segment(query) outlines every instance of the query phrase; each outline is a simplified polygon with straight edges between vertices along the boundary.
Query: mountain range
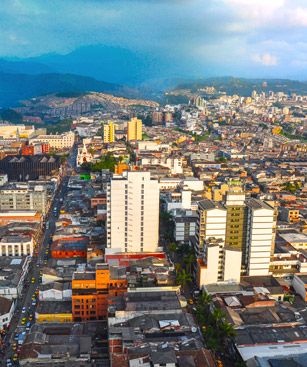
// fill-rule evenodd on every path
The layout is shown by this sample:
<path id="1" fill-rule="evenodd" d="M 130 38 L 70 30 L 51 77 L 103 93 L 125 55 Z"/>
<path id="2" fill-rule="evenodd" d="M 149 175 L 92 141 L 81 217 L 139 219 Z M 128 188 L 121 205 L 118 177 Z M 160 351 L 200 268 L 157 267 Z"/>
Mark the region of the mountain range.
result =
<path id="1" fill-rule="evenodd" d="M 48 54 L 36 57 L 20 59 L 14 58 L 0 59 L 0 107 L 16 106 L 20 100 L 30 98 L 35 96 L 57 92 L 80 92 L 93 91 L 110 93 L 121 96 L 137 98 L 152 98 L 160 101 L 164 90 L 176 88 L 177 86 L 195 89 L 204 85 L 212 85 L 229 93 L 233 92 L 244 95 L 249 94 L 254 89 L 258 90 L 255 86 L 261 86 L 263 80 L 235 78 L 212 78 L 204 72 L 206 78 L 202 79 L 191 78 L 187 79 L 182 78 L 190 72 L 186 70 L 179 72 L 177 63 L 173 60 L 171 55 L 162 59 L 154 56 L 117 47 L 95 45 L 81 47 L 65 55 L 55 54 Z M 299 93 L 307 90 L 305 82 L 276 80 L 268 81 L 268 90 L 280 90 L 285 92 L 294 91 Z"/>
<path id="2" fill-rule="evenodd" d="M 80 92 L 93 91 L 109 93 L 119 96 L 134 97 L 138 97 L 139 93 L 134 89 L 119 85 L 96 80 L 96 79 L 84 76 L 72 74 L 48 73 L 34 75 L 30 74 L 8 73 L 0 72 L 0 107 L 5 107 L 16 106 L 20 100 L 27 99 L 33 97 L 52 93 L 63 92 Z"/>

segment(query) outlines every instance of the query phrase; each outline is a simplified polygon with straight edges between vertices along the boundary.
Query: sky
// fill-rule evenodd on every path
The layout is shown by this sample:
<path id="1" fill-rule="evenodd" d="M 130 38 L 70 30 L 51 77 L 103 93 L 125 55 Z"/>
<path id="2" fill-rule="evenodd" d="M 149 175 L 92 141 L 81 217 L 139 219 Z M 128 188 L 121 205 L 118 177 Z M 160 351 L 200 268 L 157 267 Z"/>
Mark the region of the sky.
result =
<path id="1" fill-rule="evenodd" d="M 0 0 L 0 57 L 12 57 L 27 58 L 49 53 L 66 54 L 82 46 L 91 45 L 104 45 L 125 48 L 139 54 L 144 54 L 158 61 L 166 60 L 173 64 L 178 76 L 231 75 L 250 77 L 286 77 L 307 80 L 307 0 Z"/>

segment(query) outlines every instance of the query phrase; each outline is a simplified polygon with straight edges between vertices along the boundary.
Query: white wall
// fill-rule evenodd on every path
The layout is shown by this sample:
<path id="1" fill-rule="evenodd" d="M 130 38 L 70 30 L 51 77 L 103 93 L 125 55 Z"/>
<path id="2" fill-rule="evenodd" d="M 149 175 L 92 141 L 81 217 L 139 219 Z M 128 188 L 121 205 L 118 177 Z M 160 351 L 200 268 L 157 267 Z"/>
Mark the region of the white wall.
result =
<path id="1" fill-rule="evenodd" d="M 219 252 L 219 246 L 210 246 L 206 249 L 207 259 L 207 268 L 203 268 L 199 271 L 201 271 L 200 276 L 200 288 L 205 285 L 216 283 L 218 280 L 218 274 Z"/>
<path id="2" fill-rule="evenodd" d="M 249 208 L 247 233 L 248 239 L 247 245 L 248 249 L 248 275 L 252 276 L 255 275 L 269 275 L 269 269 L 271 249 L 273 238 L 273 222 L 274 210 L 262 208 L 263 209 L 257 209 Z"/>
<path id="3" fill-rule="evenodd" d="M 11 308 L 10 309 L 8 313 L 1 315 L 0 316 L 0 330 L 9 325 L 13 316 L 15 307 L 15 302 L 12 302 Z"/>
<path id="4" fill-rule="evenodd" d="M 157 180 L 150 180 L 150 172 L 127 172 L 123 177 L 112 179 L 108 187 L 107 198 L 107 247 L 122 252 L 149 252 L 157 250 L 159 237 L 159 189 Z"/>
<path id="5" fill-rule="evenodd" d="M 241 268 L 242 252 L 238 250 L 234 250 L 224 249 L 224 281 L 231 281 L 240 282 Z"/>
<path id="6" fill-rule="evenodd" d="M 294 274 L 293 280 L 292 281 L 292 285 L 296 292 L 297 293 L 301 296 L 303 300 L 306 300 L 306 295 L 305 284 L 298 276 Z"/>

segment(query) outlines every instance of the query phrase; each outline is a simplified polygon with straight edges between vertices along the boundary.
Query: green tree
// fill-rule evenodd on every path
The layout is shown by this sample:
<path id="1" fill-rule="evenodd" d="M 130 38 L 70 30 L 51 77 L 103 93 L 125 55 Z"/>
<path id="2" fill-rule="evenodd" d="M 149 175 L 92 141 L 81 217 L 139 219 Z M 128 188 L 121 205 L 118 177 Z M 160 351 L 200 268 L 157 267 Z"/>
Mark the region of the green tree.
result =
<path id="1" fill-rule="evenodd" d="M 202 292 L 197 301 L 196 308 L 196 317 L 198 321 L 199 325 L 203 327 L 208 321 L 210 313 L 210 308 L 212 301 L 212 296 L 206 292 Z"/>
<path id="2" fill-rule="evenodd" d="M 171 242 L 168 246 L 168 250 L 173 254 L 175 254 L 177 250 L 177 244 L 175 242 Z"/>
<path id="3" fill-rule="evenodd" d="M 191 274 L 190 274 L 184 269 L 183 269 L 177 274 L 177 278 L 176 279 L 178 284 L 182 286 L 184 288 L 187 284 L 191 282 L 192 280 Z"/>
<path id="4" fill-rule="evenodd" d="M 175 269 L 176 273 L 179 273 L 180 272 L 182 267 L 180 267 L 182 266 L 178 263 L 175 264 Z"/>
<path id="5" fill-rule="evenodd" d="M 236 332 L 232 324 L 231 324 L 227 322 L 223 322 L 220 324 L 220 328 L 224 337 L 228 339 L 236 336 Z"/>
<path id="6" fill-rule="evenodd" d="M 117 164 L 117 160 L 116 159 L 111 153 L 107 153 L 106 155 L 102 157 L 99 161 L 93 164 L 92 165 L 91 169 L 93 172 L 97 172 L 102 170 L 103 169 L 108 169 L 113 172 L 114 172 L 115 166 Z"/>
<path id="7" fill-rule="evenodd" d="M 192 272 L 192 266 L 194 263 L 196 259 L 194 254 L 192 253 L 187 254 L 184 258 L 183 261 L 185 263 L 187 271 L 191 274 Z"/>
<path id="8" fill-rule="evenodd" d="M 90 147 L 88 150 L 88 152 L 92 155 L 94 155 L 95 151 L 94 148 Z"/>

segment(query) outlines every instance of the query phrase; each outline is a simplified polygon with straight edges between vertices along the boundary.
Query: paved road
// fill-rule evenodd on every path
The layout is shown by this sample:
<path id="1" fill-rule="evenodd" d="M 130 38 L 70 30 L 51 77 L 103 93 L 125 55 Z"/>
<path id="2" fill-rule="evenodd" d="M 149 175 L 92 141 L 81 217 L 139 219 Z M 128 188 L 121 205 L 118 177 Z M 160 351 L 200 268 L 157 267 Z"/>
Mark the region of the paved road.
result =
<path id="1" fill-rule="evenodd" d="M 76 154 L 76 148 L 75 146 L 67 160 L 67 165 L 57 191 L 54 196 L 49 212 L 46 216 L 45 220 L 46 226 L 43 235 L 38 244 L 38 253 L 32 257 L 27 276 L 25 279 L 22 296 L 17 300 L 17 304 L 13 319 L 10 325 L 9 331 L 6 335 L 4 340 L 6 346 L 5 353 L 0 356 L 0 366 L 11 366 L 7 361 L 9 358 L 13 366 L 17 366 L 19 365 L 18 361 L 13 362 L 13 357 L 16 352 L 13 349 L 15 335 L 26 331 L 26 324 L 31 320 L 32 325 L 35 321 L 35 310 L 38 296 L 35 293 L 38 289 L 40 281 L 40 272 L 46 263 L 49 257 L 49 253 L 52 236 L 55 230 L 55 223 L 58 217 L 61 204 L 65 199 L 67 191 L 67 186 L 71 173 L 75 166 Z M 23 322 L 23 318 L 26 318 L 26 322 Z M 58 208 L 55 213 L 54 208 Z"/>

